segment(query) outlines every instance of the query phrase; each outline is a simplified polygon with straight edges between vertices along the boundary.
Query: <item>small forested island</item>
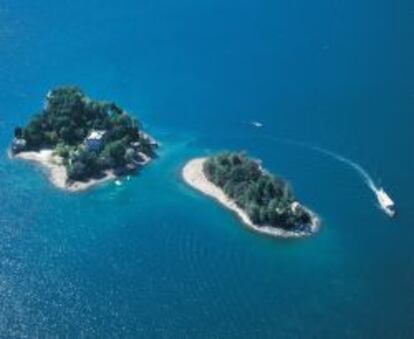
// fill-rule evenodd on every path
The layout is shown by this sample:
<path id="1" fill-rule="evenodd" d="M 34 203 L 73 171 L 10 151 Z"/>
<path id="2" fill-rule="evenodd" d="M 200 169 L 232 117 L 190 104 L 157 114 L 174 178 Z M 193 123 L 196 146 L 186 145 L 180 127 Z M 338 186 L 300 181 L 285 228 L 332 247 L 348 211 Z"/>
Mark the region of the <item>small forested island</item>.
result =
<path id="1" fill-rule="evenodd" d="M 259 162 L 250 158 L 244 153 L 225 152 L 206 158 L 199 158 L 189 161 L 184 167 L 182 173 L 185 182 L 205 194 L 214 198 L 237 214 L 247 226 L 259 232 L 280 237 L 302 237 L 310 235 L 317 231 L 320 222 L 316 215 L 297 201 L 289 185 L 283 180 L 270 174 L 262 168 Z"/>
<path id="2" fill-rule="evenodd" d="M 146 164 L 156 156 L 156 150 L 158 143 L 141 129 L 137 120 L 128 115 L 126 111 L 113 102 L 99 101 L 93 100 L 84 94 L 78 87 L 66 86 L 50 90 L 46 97 L 45 103 L 42 111 L 34 116 L 26 127 L 16 127 L 10 153 L 12 157 L 33 161 L 47 168 L 50 172 L 50 178 L 53 183 L 60 188 L 72 191 L 84 190 L 94 185 L 135 171 Z"/>

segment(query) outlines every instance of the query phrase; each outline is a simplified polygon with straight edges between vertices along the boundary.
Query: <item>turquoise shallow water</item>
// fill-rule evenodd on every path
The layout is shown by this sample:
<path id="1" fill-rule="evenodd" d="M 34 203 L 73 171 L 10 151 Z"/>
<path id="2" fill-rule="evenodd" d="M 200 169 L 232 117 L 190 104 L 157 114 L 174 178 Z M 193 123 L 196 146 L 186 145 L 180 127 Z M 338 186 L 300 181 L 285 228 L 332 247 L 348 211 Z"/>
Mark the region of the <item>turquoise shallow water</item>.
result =
<path id="1" fill-rule="evenodd" d="M 414 208 L 411 195 L 414 164 L 412 153 L 413 72 L 413 4 L 408 1 L 291 2 L 257 1 L 157 1 L 67 1 L 0 1 L 0 156 L 0 337 L 276 338 L 412 338 L 414 334 L 414 260 L 412 254 Z M 141 118 L 150 132 L 163 143 L 158 160 L 120 187 L 108 183 L 87 193 L 72 195 L 53 189 L 40 169 L 7 159 L 5 152 L 15 125 L 24 123 L 42 105 L 42 98 L 51 86 L 76 83 L 94 98 L 115 100 Z M 235 216 L 182 183 L 179 170 L 188 159 L 226 148 L 246 150 L 263 160 L 265 167 L 288 179 L 303 202 L 320 214 L 324 224 L 319 234 L 307 240 L 270 239 L 245 229 Z M 354 170 L 330 158 L 295 145 L 278 142 L 278 138 L 288 138 L 334 150 L 364 166 L 377 184 L 382 183 L 397 203 L 399 217 L 391 221 L 377 208 L 373 194 Z M 256 129 L 248 124 L 253 119 L 264 123 L 263 129 Z"/>

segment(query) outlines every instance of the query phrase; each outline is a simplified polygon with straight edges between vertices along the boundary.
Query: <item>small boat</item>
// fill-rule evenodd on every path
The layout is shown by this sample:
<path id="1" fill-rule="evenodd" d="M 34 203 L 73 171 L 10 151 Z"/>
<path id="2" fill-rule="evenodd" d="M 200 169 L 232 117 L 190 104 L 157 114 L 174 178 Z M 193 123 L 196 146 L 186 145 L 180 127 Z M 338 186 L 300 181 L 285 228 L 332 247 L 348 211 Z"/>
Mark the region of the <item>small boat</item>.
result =
<path id="1" fill-rule="evenodd" d="M 376 193 L 378 201 L 380 205 L 380 206 L 389 217 L 394 217 L 396 213 L 395 206 L 394 202 L 384 190 L 383 188 L 380 188 Z"/>
<path id="2" fill-rule="evenodd" d="M 115 185 L 120 186 L 122 185 L 122 182 L 120 180 L 116 180 L 115 183 Z"/>
<path id="3" fill-rule="evenodd" d="M 263 124 L 260 122 L 256 121 L 252 121 L 251 124 L 256 127 L 258 128 L 263 127 Z"/>

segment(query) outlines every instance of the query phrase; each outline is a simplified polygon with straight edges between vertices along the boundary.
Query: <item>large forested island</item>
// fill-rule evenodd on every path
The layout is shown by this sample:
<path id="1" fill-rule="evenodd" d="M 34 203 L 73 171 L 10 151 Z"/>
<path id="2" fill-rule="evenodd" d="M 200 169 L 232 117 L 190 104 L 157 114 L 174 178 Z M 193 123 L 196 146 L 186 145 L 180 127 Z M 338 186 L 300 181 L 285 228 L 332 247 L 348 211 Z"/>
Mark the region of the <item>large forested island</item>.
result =
<path id="1" fill-rule="evenodd" d="M 137 120 L 128 115 L 126 111 L 113 102 L 99 101 L 93 100 L 87 96 L 77 87 L 66 86 L 53 89 L 47 94 L 44 106 L 41 112 L 35 115 L 25 127 L 16 127 L 10 153 L 14 157 L 34 161 L 49 169 L 51 182 L 61 188 L 71 191 L 84 190 L 98 183 L 130 173 L 147 164 L 156 154 L 157 142 L 142 130 Z"/>
<path id="2" fill-rule="evenodd" d="M 205 194 L 211 196 L 230 209 L 237 213 L 244 223 L 254 230 L 271 235 L 286 237 L 302 237 L 315 233 L 318 228 L 319 222 L 317 216 L 297 201 L 290 187 L 284 180 L 272 175 L 263 169 L 258 161 L 250 158 L 243 153 L 224 152 L 220 154 L 206 158 L 199 158 L 189 161 L 183 169 L 183 178 L 190 185 Z"/>

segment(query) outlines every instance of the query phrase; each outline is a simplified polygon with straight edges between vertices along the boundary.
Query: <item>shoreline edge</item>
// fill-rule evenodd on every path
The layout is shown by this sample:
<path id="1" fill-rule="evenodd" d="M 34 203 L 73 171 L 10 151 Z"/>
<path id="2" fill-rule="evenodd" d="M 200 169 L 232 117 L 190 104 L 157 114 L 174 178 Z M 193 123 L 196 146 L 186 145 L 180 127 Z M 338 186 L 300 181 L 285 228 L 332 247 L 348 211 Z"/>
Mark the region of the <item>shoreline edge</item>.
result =
<path id="1" fill-rule="evenodd" d="M 56 187 L 62 190 L 73 193 L 78 192 L 86 191 L 94 186 L 109 181 L 114 180 L 118 177 L 111 171 L 106 171 L 104 176 L 102 178 L 90 179 L 84 182 L 78 181 L 69 182 L 66 169 L 62 162 L 62 160 L 59 156 L 55 155 L 53 150 L 49 149 L 45 149 L 38 151 L 27 151 L 18 153 L 14 155 L 8 149 L 8 155 L 10 159 L 18 159 L 34 163 L 43 169 L 46 170 L 49 181 Z"/>
<path id="2" fill-rule="evenodd" d="M 302 206 L 310 214 L 312 219 L 309 232 L 300 230 L 296 231 L 291 231 L 272 226 L 258 226 L 252 222 L 246 212 L 239 207 L 232 199 L 227 196 L 223 190 L 208 180 L 204 173 L 203 166 L 207 158 L 196 158 L 187 162 L 182 169 L 182 177 L 187 184 L 202 193 L 212 198 L 236 214 L 243 223 L 248 228 L 257 232 L 275 237 L 284 238 L 302 238 L 310 236 L 314 234 L 319 230 L 320 224 L 319 218 L 312 212 L 308 209 Z"/>

